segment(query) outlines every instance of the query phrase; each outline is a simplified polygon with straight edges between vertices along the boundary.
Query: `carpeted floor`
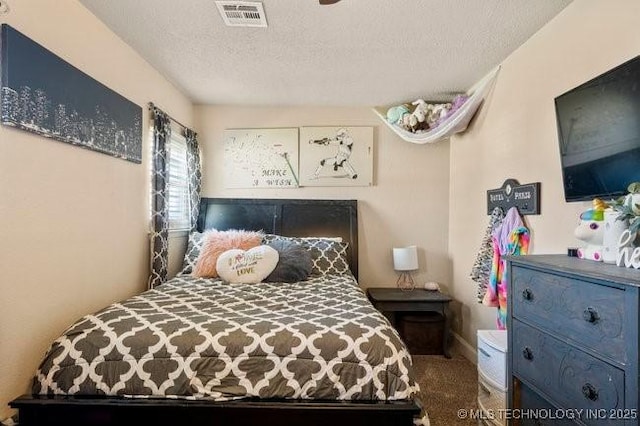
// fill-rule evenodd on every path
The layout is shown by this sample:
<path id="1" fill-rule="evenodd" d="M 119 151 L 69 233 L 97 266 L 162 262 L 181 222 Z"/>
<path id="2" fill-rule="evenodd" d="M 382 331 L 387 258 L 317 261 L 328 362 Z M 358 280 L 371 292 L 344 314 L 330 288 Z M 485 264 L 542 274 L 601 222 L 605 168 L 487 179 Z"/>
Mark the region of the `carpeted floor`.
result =
<path id="1" fill-rule="evenodd" d="M 465 414 L 473 409 L 477 409 L 477 373 L 476 366 L 460 355 L 455 355 L 451 360 L 439 355 L 413 355 L 414 370 L 421 389 L 421 400 L 428 414 L 432 426 L 445 426 L 477 424 L 477 420 L 463 419 L 458 415 L 459 410 L 467 410 Z"/>

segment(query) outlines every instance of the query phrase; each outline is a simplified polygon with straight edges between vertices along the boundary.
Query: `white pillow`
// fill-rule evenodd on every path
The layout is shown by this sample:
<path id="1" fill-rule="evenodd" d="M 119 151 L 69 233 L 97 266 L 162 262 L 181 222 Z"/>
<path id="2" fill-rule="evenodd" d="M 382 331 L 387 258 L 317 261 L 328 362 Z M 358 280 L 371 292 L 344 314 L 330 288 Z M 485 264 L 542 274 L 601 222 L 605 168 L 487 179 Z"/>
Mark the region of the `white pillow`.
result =
<path id="1" fill-rule="evenodd" d="M 255 283 L 262 282 L 275 269 L 279 259 L 279 255 L 278 251 L 271 247 L 264 245 L 260 245 L 249 250 L 233 249 L 226 251 L 218 257 L 216 265 L 217 272 L 220 278 L 227 282 L 234 283 Z"/>

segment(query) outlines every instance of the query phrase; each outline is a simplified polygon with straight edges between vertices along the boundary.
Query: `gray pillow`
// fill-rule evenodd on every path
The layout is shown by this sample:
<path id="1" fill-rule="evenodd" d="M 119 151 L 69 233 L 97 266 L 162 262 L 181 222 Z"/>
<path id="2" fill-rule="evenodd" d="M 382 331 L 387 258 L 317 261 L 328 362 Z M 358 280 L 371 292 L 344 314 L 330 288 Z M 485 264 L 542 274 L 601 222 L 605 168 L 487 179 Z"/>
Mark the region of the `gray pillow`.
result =
<path id="1" fill-rule="evenodd" d="M 189 233 L 189 234 L 187 247 L 183 261 L 182 270 L 179 272 L 182 274 L 191 274 L 197 263 L 198 258 L 202 249 L 203 244 L 204 240 L 203 237 L 204 233 L 193 231 Z"/>
<path id="2" fill-rule="evenodd" d="M 284 240 L 275 240 L 266 244 L 279 252 L 279 259 L 275 269 L 264 281 L 269 282 L 289 282 L 303 281 L 307 279 L 311 273 L 313 266 L 312 256 L 310 251 L 305 247 L 292 241 Z"/>

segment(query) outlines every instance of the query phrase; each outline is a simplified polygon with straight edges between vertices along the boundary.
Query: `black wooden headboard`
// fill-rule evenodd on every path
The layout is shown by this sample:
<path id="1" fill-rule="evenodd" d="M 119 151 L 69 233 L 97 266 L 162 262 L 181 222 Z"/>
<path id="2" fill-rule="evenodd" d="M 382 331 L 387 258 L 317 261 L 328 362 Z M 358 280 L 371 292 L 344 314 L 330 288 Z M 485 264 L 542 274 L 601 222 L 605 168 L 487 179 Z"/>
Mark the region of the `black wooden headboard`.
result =
<path id="1" fill-rule="evenodd" d="M 336 237 L 342 237 L 344 242 L 349 242 L 348 257 L 349 265 L 354 276 L 358 279 L 358 245 L 357 200 L 314 200 L 292 199 L 242 199 L 220 198 L 202 198 L 197 226 L 198 231 L 214 228 L 220 230 L 234 229 L 259 230 L 269 233 L 288 236 L 311 237 L 315 236 Z"/>

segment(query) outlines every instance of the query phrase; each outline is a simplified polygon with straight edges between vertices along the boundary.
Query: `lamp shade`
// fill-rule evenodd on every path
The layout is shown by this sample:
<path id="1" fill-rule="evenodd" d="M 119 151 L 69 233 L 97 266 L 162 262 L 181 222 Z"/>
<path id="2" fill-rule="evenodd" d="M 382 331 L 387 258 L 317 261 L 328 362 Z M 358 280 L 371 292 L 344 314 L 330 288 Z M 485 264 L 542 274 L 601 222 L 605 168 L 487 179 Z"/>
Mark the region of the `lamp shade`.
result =
<path id="1" fill-rule="evenodd" d="M 415 245 L 401 248 L 393 248 L 393 253 L 394 269 L 398 271 L 406 271 L 417 270 L 418 266 L 417 247 Z"/>

